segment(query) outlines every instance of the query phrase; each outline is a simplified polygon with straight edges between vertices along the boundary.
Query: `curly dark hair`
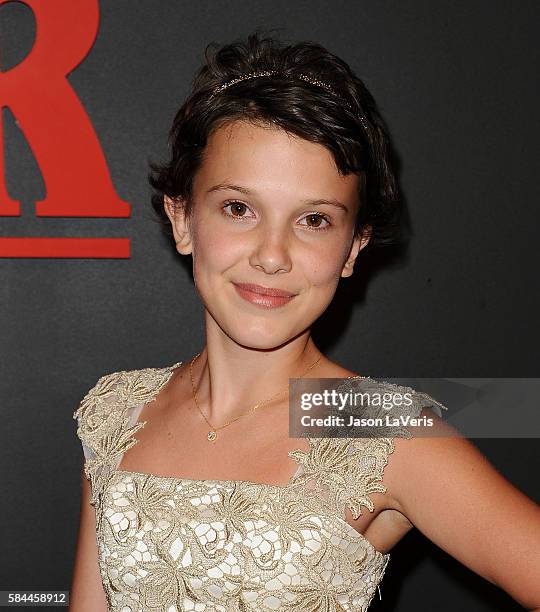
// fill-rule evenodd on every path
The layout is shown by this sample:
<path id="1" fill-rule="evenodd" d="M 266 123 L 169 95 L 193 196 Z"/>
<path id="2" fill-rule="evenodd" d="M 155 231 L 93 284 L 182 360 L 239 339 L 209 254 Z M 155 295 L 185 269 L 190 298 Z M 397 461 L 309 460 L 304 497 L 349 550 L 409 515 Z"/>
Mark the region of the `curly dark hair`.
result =
<path id="1" fill-rule="evenodd" d="M 399 241 L 400 199 L 388 132 L 373 97 L 364 84 L 353 72 L 347 63 L 316 42 L 306 41 L 287 46 L 271 37 L 254 32 L 244 40 L 237 40 L 225 45 L 210 43 L 205 50 L 206 62 L 196 73 L 190 94 L 176 114 L 169 135 L 170 158 L 163 164 L 150 162 L 149 182 L 153 189 L 152 206 L 166 235 L 172 235 L 172 229 L 164 208 L 164 196 L 183 202 L 187 219 L 192 211 L 192 191 L 194 178 L 202 162 L 204 149 L 210 135 L 224 124 L 242 119 L 260 125 L 277 127 L 311 142 L 325 146 L 332 154 L 341 175 L 354 173 L 359 176 L 360 204 L 355 223 L 355 235 L 359 235 L 369 226 L 370 240 L 367 248 L 391 245 Z M 212 97 L 213 90 L 228 81 L 247 73 L 262 70 L 279 70 L 282 74 L 241 81 Z M 334 92 L 294 77 L 303 74 L 329 84 Z M 367 119 L 367 128 L 363 126 L 360 115 Z"/>

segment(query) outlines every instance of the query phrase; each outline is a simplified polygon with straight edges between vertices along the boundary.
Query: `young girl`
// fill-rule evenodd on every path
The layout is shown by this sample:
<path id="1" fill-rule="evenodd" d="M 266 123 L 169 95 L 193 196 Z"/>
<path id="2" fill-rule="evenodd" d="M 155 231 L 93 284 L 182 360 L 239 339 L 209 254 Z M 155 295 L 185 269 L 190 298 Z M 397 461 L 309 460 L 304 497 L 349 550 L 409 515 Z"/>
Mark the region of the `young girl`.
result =
<path id="1" fill-rule="evenodd" d="M 540 609 L 540 514 L 538 506 L 502 477 L 474 446 L 432 413 L 430 397 L 415 392 L 409 415 L 434 417 L 442 435 L 435 437 L 289 438 L 288 378 L 342 378 L 347 387 L 360 389 L 367 381 L 385 391 L 393 385 L 358 375 L 323 356 L 311 337 L 312 324 L 327 310 L 341 278 L 351 277 L 360 251 L 394 242 L 398 228 L 398 194 L 385 126 L 370 93 L 345 62 L 313 42 L 284 47 L 271 39 L 252 34 L 246 42 L 227 45 L 210 54 L 194 80 L 193 91 L 177 113 L 170 135 L 171 157 L 163 166 L 153 166 L 154 208 L 172 231 L 177 252 L 192 259 L 194 282 L 204 306 L 206 342 L 199 354 L 173 365 L 104 374 L 87 394 L 74 414 L 85 457 L 81 522 L 70 606 L 71 611 L 216 610 L 366 611 L 381 580 L 393 546 L 414 526 L 460 562 L 503 589 L 527 609 Z"/>

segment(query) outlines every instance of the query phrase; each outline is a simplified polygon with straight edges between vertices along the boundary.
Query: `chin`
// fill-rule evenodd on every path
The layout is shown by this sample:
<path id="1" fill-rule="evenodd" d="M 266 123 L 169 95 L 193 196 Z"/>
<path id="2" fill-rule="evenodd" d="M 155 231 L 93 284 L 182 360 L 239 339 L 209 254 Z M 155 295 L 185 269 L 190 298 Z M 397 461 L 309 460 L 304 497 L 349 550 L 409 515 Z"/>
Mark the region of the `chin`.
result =
<path id="1" fill-rule="evenodd" d="M 299 333 L 296 329 L 285 325 L 283 321 L 277 321 L 271 322 L 267 320 L 254 320 L 250 321 L 248 317 L 239 318 L 234 320 L 229 320 L 229 316 L 217 323 L 222 331 L 230 338 L 239 345 L 248 348 L 258 350 L 270 350 L 275 349 L 295 338 Z"/>
<path id="2" fill-rule="evenodd" d="M 230 336 L 234 341 L 243 346 L 260 350 L 267 350 L 274 349 L 291 340 L 296 335 L 276 326 L 244 326 L 239 330 L 236 325 L 231 328 Z"/>

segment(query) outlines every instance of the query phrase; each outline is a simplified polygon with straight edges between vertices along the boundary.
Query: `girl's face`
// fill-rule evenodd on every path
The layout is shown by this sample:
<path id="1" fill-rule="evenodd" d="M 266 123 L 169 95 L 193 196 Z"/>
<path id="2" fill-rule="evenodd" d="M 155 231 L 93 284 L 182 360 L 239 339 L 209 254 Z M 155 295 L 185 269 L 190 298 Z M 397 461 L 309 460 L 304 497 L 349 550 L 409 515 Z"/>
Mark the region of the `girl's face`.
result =
<path id="1" fill-rule="evenodd" d="M 177 249 L 182 254 L 192 253 L 194 280 L 207 312 L 207 324 L 213 321 L 227 335 L 241 345 L 260 349 L 277 347 L 307 330 L 325 310 L 334 296 L 340 277 L 351 276 L 358 251 L 367 244 L 369 237 L 352 239 L 358 205 L 358 176 L 340 176 L 331 153 L 324 147 L 288 134 L 277 128 L 259 127 L 238 120 L 221 127 L 209 138 L 203 163 L 194 180 L 192 218 L 186 221 L 179 205 L 175 209 L 170 199 L 165 196 L 165 209 L 172 223 Z M 295 296 L 280 302 L 238 290 L 242 282 L 290 292 Z"/>

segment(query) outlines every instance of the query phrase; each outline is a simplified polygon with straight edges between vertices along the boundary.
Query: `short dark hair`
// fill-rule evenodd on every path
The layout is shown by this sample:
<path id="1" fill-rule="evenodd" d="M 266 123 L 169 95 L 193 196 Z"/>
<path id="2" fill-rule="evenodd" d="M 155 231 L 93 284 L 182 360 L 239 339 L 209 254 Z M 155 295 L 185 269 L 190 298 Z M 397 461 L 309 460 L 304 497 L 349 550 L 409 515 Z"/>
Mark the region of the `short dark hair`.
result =
<path id="1" fill-rule="evenodd" d="M 286 46 L 274 38 L 262 35 L 257 31 L 243 40 L 237 40 L 225 45 L 210 42 L 205 51 L 206 62 L 196 73 L 190 94 L 176 114 L 169 134 L 170 158 L 164 163 L 150 163 L 149 181 L 153 189 L 152 206 L 167 236 L 172 234 L 170 222 L 164 210 L 163 196 L 185 201 L 185 216 L 190 217 L 192 209 L 192 191 L 194 178 L 202 163 L 204 148 L 210 135 L 224 124 L 239 120 L 280 128 L 305 140 L 325 146 L 332 154 L 339 172 L 343 175 L 354 173 L 360 177 L 360 204 L 355 225 L 355 235 L 360 234 L 367 226 L 371 226 L 370 248 L 393 244 L 399 240 L 400 199 L 388 131 L 371 93 L 345 62 L 318 43 L 306 41 Z M 212 91 L 231 79 L 260 70 L 278 70 L 281 74 L 241 81 L 210 98 Z M 335 93 L 295 77 L 299 73 L 324 82 L 331 86 Z M 362 125 L 359 114 L 367 120 L 367 130 Z"/>

